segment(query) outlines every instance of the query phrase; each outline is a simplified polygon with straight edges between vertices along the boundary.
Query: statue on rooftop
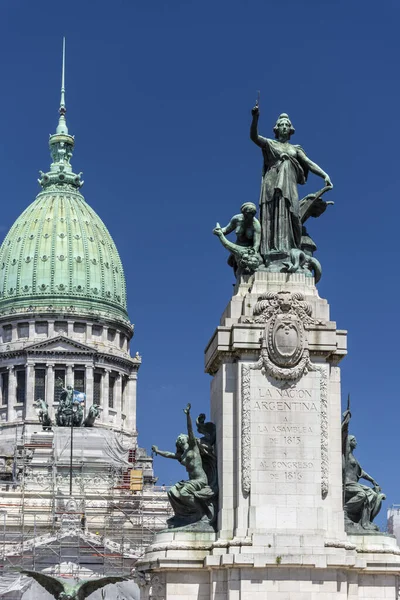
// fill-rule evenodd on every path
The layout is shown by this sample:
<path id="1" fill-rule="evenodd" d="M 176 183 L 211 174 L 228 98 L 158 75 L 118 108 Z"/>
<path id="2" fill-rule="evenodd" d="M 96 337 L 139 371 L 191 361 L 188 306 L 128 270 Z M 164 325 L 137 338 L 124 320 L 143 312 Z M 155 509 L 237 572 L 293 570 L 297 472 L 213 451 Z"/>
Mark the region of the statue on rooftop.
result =
<path id="1" fill-rule="evenodd" d="M 100 412 L 99 410 L 99 406 L 96 402 L 94 404 L 90 406 L 88 413 L 83 423 L 84 427 L 93 427 L 95 422 L 95 419 L 99 416 Z"/>
<path id="2" fill-rule="evenodd" d="M 263 168 L 260 198 L 261 241 L 260 252 L 267 270 L 293 272 L 307 269 L 313 271 L 318 278 L 320 267 L 319 262 L 313 262 L 312 252 L 316 247 L 308 235 L 303 224 L 310 216 L 317 217 L 323 213 L 328 203 L 322 201 L 322 195 L 333 187 L 328 174 L 308 158 L 301 146 L 290 144 L 290 139 L 295 130 L 287 114 L 282 112 L 273 129 L 275 136 L 274 140 L 263 137 L 258 133 L 259 108 L 258 103 L 252 110 L 252 121 L 250 129 L 250 139 L 261 148 L 263 157 Z M 325 186 L 316 194 L 311 194 L 299 201 L 297 186 L 304 184 L 310 171 L 325 180 Z"/>
<path id="3" fill-rule="evenodd" d="M 379 530 L 378 526 L 373 523 L 374 519 L 380 511 L 382 502 L 386 498 L 377 482 L 367 473 L 363 470 L 354 455 L 354 451 L 357 445 L 356 437 L 348 433 L 351 416 L 349 405 L 347 409 L 343 414 L 342 421 L 342 448 L 343 470 L 343 488 L 345 523 L 345 528 L 347 533 L 373 533 Z M 373 487 L 366 486 L 359 483 L 361 478 L 371 483 Z"/>
<path id="4" fill-rule="evenodd" d="M 231 252 L 227 262 L 233 268 L 235 276 L 245 273 L 250 273 L 255 271 L 262 262 L 259 252 L 261 237 L 261 227 L 259 221 L 255 216 L 257 211 L 255 204 L 251 202 L 246 202 L 241 207 L 241 214 L 234 215 L 226 227 L 221 227 L 218 222 L 212 233 L 218 236 L 223 246 Z M 236 232 L 236 243 L 230 242 L 225 236 L 232 232 Z"/>
<path id="5" fill-rule="evenodd" d="M 184 410 L 187 420 L 187 434 L 181 434 L 176 438 L 176 452 L 160 451 L 157 446 L 152 446 L 153 452 L 163 457 L 177 460 L 185 467 L 189 477 L 188 481 L 181 481 L 172 486 L 168 492 L 168 497 L 174 511 L 174 516 L 168 520 L 168 529 L 184 527 L 188 529 L 207 530 L 214 528 L 217 514 L 217 504 L 218 488 L 216 458 L 214 449 L 215 437 L 215 425 L 211 423 L 205 423 L 205 415 L 200 415 L 196 421 L 199 432 L 205 435 L 198 440 L 194 435 L 190 413 L 191 406 L 189 403 Z"/>
<path id="6" fill-rule="evenodd" d="M 59 406 L 56 415 L 56 422 L 58 426 L 65 427 L 79 427 L 82 425 L 83 417 L 83 409 L 81 403 L 75 400 L 74 399 L 74 391 L 71 385 L 67 385 L 66 388 L 62 388 L 60 395 Z M 57 382 L 59 386 L 61 382 Z"/>
<path id="7" fill-rule="evenodd" d="M 48 404 L 44 399 L 38 398 L 40 399 L 35 400 L 33 404 L 34 404 L 40 422 L 44 431 L 51 431 L 52 423 L 49 413 L 49 409 Z"/>

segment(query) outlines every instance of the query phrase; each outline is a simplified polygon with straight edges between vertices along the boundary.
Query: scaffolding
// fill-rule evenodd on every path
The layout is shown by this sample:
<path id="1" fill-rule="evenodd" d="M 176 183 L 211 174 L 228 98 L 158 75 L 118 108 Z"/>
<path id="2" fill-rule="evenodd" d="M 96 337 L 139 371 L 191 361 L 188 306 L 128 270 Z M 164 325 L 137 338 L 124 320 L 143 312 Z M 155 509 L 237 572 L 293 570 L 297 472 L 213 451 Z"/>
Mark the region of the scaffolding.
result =
<path id="1" fill-rule="evenodd" d="M 98 575 L 129 575 L 136 561 L 143 553 L 146 546 L 150 544 L 156 532 L 166 527 L 166 518 L 171 514 L 165 486 L 156 487 L 151 473 L 146 473 L 134 451 L 129 452 L 129 465 L 119 466 L 113 464 L 96 466 L 81 460 L 73 460 L 71 467 L 56 461 L 53 432 L 27 433 L 24 425 L 16 427 L 13 473 L 4 473 L 0 483 L 0 577 L 16 567 L 62 575 L 68 564 L 73 576 L 75 570 L 86 569 Z M 72 471 L 72 498 L 69 494 L 69 478 Z"/>

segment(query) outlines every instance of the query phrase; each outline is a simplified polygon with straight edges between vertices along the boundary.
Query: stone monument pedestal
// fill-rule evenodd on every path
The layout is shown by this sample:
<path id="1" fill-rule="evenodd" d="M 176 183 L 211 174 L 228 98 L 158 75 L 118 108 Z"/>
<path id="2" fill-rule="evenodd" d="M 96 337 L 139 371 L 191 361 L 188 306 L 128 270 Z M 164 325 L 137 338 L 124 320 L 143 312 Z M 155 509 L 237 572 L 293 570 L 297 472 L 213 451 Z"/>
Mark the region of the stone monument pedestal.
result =
<path id="1" fill-rule="evenodd" d="M 263 271 L 242 277 L 206 349 L 206 370 L 211 376 L 211 420 L 215 423 L 219 482 L 219 510 L 216 534 L 174 530 L 158 534 L 137 567 L 142 574 L 142 597 L 146 600 L 212 600 L 312 600 L 397 598 L 397 579 L 400 574 L 400 551 L 393 537 L 377 534 L 347 536 L 344 527 L 342 474 L 340 362 L 346 353 L 346 332 L 338 329 L 330 319 L 328 303 L 319 297 L 313 278 L 302 274 L 271 273 Z"/>

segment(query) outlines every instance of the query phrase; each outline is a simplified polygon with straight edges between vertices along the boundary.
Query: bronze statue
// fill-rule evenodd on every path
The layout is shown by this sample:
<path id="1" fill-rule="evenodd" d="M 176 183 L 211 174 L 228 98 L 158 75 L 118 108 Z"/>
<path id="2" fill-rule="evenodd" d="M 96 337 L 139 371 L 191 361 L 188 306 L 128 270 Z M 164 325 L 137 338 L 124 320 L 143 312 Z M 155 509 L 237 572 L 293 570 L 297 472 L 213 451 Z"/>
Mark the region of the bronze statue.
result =
<path id="1" fill-rule="evenodd" d="M 302 238 L 304 231 L 302 225 L 309 216 L 320 216 L 327 206 L 321 199 L 322 194 L 333 187 L 329 175 L 315 163 L 309 159 L 301 147 L 290 143 L 290 139 L 295 131 L 287 114 L 282 112 L 274 127 L 275 140 L 263 137 L 258 134 L 259 105 L 256 105 L 252 110 L 253 117 L 250 130 L 250 139 L 262 149 L 263 159 L 263 167 L 260 200 L 261 243 L 260 252 L 266 267 L 272 267 L 268 270 L 287 271 L 294 272 L 301 267 L 314 268 L 307 258 L 308 254 L 302 246 Z M 325 187 L 317 194 L 309 195 L 299 203 L 297 186 L 304 184 L 310 171 L 325 180 Z"/>
<path id="2" fill-rule="evenodd" d="M 52 422 L 49 414 L 49 410 L 47 402 L 43 399 L 39 398 L 33 403 L 37 410 L 38 417 L 44 431 L 49 431 L 52 427 Z"/>
<path id="3" fill-rule="evenodd" d="M 67 387 L 62 389 L 60 396 L 60 400 L 56 416 L 56 422 L 58 426 L 65 427 L 79 427 L 82 425 L 83 417 L 83 409 L 80 403 L 74 400 L 74 393 L 71 385 L 67 385 Z M 76 409 L 74 411 L 74 404 Z"/>
<path id="4" fill-rule="evenodd" d="M 84 427 L 93 427 L 95 422 L 95 419 L 99 416 L 100 412 L 99 409 L 99 405 L 95 402 L 89 409 L 88 414 L 85 419 L 83 423 Z"/>
<path id="5" fill-rule="evenodd" d="M 205 436 L 198 441 L 194 435 L 190 413 L 191 404 L 188 404 L 184 411 L 187 418 L 187 428 L 188 434 L 181 434 L 176 438 L 176 452 L 160 451 L 156 445 L 152 446 L 153 452 L 163 457 L 177 460 L 185 467 L 189 477 L 188 481 L 181 481 L 172 486 L 168 493 L 168 497 L 174 511 L 174 516 L 168 520 L 168 528 L 186 527 L 191 528 L 197 523 L 197 528 L 206 530 L 215 526 L 216 516 L 216 503 L 218 491 L 216 460 L 214 451 L 215 435 L 215 426 L 211 423 L 205 423 L 204 414 L 198 417 L 197 422 L 200 432 L 205 432 Z"/>
<path id="6" fill-rule="evenodd" d="M 56 578 L 41 572 L 31 571 L 32 570 L 17 569 L 20 573 L 33 578 L 57 600 L 84 600 L 98 589 L 102 589 L 106 585 L 119 582 L 126 581 L 127 577 L 103 577 L 98 579 L 84 580 L 74 585 L 72 585 L 59 578 Z"/>
<path id="7" fill-rule="evenodd" d="M 245 273 L 250 273 L 255 271 L 262 262 L 259 252 L 261 237 L 261 227 L 259 222 L 255 217 L 257 209 L 254 203 L 250 202 L 246 202 L 241 207 L 241 214 L 234 215 L 226 227 L 221 227 L 218 222 L 212 233 L 218 236 L 221 242 L 231 253 L 227 262 L 233 268 L 235 276 Z M 232 232 L 236 232 L 236 243 L 230 242 L 225 236 Z"/>
<path id="8" fill-rule="evenodd" d="M 348 533 L 371 533 L 379 531 L 379 527 L 372 522 L 379 512 L 381 508 L 382 501 L 386 498 L 377 482 L 367 473 L 363 470 L 354 455 L 354 451 L 357 445 L 356 438 L 348 433 L 350 418 L 351 420 L 351 413 L 349 408 L 343 413 L 342 424 L 342 446 L 343 468 L 343 495 L 345 519 L 345 528 Z M 359 483 L 360 478 L 372 483 L 373 487 L 366 486 Z"/>

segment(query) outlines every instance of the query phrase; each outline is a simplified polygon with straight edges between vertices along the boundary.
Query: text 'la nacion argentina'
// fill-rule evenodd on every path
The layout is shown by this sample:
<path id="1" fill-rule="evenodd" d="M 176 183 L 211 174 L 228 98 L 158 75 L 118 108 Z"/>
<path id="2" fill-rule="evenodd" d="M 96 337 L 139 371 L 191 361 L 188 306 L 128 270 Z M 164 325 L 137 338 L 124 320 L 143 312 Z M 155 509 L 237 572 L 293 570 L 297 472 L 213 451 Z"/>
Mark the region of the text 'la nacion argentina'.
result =
<path id="1" fill-rule="evenodd" d="M 253 405 L 253 410 L 264 411 L 280 411 L 303 412 L 318 412 L 318 407 L 314 402 L 306 401 L 256 401 Z"/>

